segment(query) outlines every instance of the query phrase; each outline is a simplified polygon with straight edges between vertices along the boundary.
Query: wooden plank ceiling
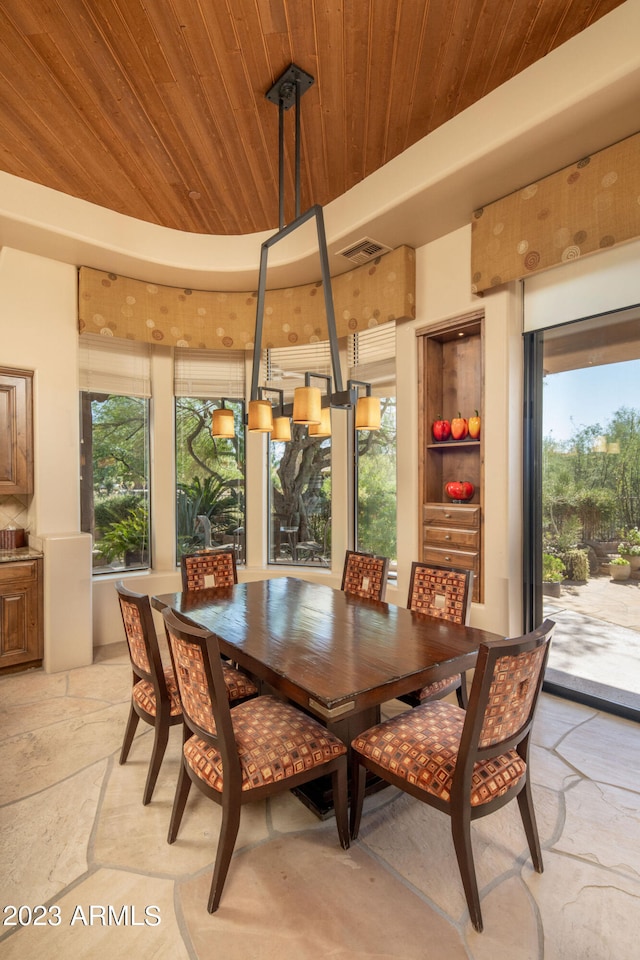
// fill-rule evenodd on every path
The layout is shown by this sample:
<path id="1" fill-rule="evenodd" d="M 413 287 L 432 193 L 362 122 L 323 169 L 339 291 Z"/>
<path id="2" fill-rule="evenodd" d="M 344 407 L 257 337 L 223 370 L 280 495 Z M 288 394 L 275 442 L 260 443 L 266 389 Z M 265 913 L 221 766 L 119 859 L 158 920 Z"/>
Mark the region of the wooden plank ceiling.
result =
<path id="1" fill-rule="evenodd" d="M 188 232 L 229 235 L 274 229 L 278 227 L 278 110 L 264 95 L 292 61 L 316 79 L 301 101 L 302 210 L 314 203 L 327 204 L 442 124 L 621 4 L 620 0 L 64 0 L 0 0 L 0 125 L 1 131 L 0 170 L 139 219 Z M 286 157 L 285 220 L 293 218 L 293 109 L 285 114 Z"/>

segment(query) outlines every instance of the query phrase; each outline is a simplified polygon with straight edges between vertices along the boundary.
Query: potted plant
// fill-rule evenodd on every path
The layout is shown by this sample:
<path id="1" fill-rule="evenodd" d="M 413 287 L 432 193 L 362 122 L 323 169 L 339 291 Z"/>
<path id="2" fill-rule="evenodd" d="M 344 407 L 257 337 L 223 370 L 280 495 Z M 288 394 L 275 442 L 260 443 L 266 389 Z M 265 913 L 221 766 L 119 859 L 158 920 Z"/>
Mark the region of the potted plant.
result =
<path id="1" fill-rule="evenodd" d="M 612 559 L 609 563 L 609 571 L 612 579 L 621 581 L 629 579 L 631 570 L 630 562 L 622 556 Z"/>
<path id="2" fill-rule="evenodd" d="M 625 535 L 624 540 L 618 544 L 618 553 L 630 562 L 630 571 L 640 570 L 640 530 L 636 527 L 628 530 Z"/>
<path id="3" fill-rule="evenodd" d="M 560 583 L 564 579 L 565 569 L 564 564 L 560 558 L 548 553 L 543 553 L 542 584 L 542 590 L 544 595 L 558 598 L 560 595 Z"/>

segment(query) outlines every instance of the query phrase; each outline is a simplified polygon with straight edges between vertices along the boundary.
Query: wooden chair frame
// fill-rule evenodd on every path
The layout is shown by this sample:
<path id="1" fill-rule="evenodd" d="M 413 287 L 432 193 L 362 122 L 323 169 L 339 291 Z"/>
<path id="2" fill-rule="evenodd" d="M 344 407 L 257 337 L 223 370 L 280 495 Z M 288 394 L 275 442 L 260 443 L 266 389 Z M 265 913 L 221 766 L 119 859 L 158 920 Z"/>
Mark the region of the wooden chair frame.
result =
<path id="1" fill-rule="evenodd" d="M 169 727 L 182 723 L 182 713 L 171 716 L 171 699 L 168 691 L 149 599 L 147 595 L 136 593 L 127 589 L 122 581 L 117 581 L 116 586 L 133 674 L 132 690 L 140 680 L 147 680 L 152 684 L 155 698 L 156 710 L 155 715 L 145 710 L 134 698 L 132 693 L 130 711 L 119 759 L 120 765 L 126 762 L 140 718 L 154 728 L 154 740 L 143 797 L 143 804 L 147 805 L 151 800 L 168 741 Z M 126 606 L 136 611 L 140 628 L 140 639 L 143 643 L 149 670 L 145 669 L 135 649 L 127 622 Z"/>
<path id="2" fill-rule="evenodd" d="M 173 843 L 177 836 L 192 782 L 207 796 L 222 807 L 222 820 L 215 863 L 207 909 L 212 914 L 218 907 L 238 833 L 242 805 L 288 790 L 327 774 L 332 776 L 337 827 L 341 845 L 346 850 L 349 846 L 347 795 L 347 752 L 307 771 L 243 791 L 241 765 L 236 745 L 232 713 L 225 691 L 217 638 L 211 633 L 190 624 L 174 611 L 166 610 L 163 614 L 170 648 L 173 656 L 173 637 L 198 647 L 201 653 L 215 727 L 216 735 L 205 729 L 190 714 L 186 694 L 183 703 L 185 743 L 194 734 L 216 749 L 221 754 L 223 771 L 223 787 L 221 792 L 213 788 L 193 772 L 183 755 L 168 834 L 168 843 Z M 180 685 L 180 671 L 174 667 Z"/>
<path id="3" fill-rule="evenodd" d="M 481 644 L 462 732 L 448 801 L 425 790 L 392 772 L 359 752 L 354 739 L 352 746 L 352 779 L 351 834 L 353 840 L 359 833 L 367 769 L 420 801 L 449 814 L 456 855 L 472 924 L 477 931 L 482 932 L 483 924 L 471 842 L 471 822 L 494 812 L 517 797 L 520 813 L 534 868 L 539 873 L 543 872 L 542 858 L 533 805 L 529 772 L 530 734 L 548 657 L 550 641 L 555 624 L 547 619 L 540 627 L 523 637 Z M 518 728 L 503 739 L 494 738 L 488 745 L 482 746 L 482 738 L 488 739 L 484 728 L 486 715 L 496 708 L 490 697 L 496 692 L 492 686 L 497 664 L 504 658 L 517 658 L 543 647 L 536 669 L 531 669 L 531 676 L 522 678 L 519 688 L 527 699 L 530 695 L 526 684 L 533 683 L 534 687 L 526 714 L 521 717 Z M 475 806 L 470 801 L 474 766 L 477 762 L 500 756 L 514 749 L 525 764 L 525 772 L 515 784 L 504 793 Z M 411 711 L 413 717 L 419 712 L 445 708 L 458 709 L 452 705 L 428 704 Z M 384 722 L 388 727 L 400 717 Z"/>

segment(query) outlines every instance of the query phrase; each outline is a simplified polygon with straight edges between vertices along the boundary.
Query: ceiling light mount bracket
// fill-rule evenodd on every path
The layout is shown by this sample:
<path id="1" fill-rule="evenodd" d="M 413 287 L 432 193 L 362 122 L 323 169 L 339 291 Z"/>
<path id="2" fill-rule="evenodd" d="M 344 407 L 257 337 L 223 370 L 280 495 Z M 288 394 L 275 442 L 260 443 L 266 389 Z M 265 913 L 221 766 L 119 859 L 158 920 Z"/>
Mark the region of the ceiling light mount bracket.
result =
<path id="1" fill-rule="evenodd" d="M 296 104 L 296 88 L 298 92 L 298 99 L 314 84 L 314 77 L 292 63 L 275 82 L 265 95 L 268 100 L 277 105 L 282 104 L 283 109 L 287 110 Z"/>

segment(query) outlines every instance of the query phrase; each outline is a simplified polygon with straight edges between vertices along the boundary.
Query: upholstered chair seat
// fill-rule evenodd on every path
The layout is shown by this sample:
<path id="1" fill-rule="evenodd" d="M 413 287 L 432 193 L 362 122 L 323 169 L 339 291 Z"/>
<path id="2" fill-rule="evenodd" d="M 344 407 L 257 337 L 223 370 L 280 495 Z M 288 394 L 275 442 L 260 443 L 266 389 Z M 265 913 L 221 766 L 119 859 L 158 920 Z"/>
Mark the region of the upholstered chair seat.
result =
<path id="1" fill-rule="evenodd" d="M 443 701 L 416 708 L 369 729 L 365 735 L 354 738 L 353 747 L 383 768 L 433 796 L 449 802 L 465 717 L 465 711 L 456 705 Z M 516 785 L 526 771 L 526 764 L 513 749 L 504 754 L 480 760 L 474 765 L 471 781 L 470 804 L 476 806 L 503 794 Z"/>
<path id="2" fill-rule="evenodd" d="M 346 746 L 317 722 L 289 704 L 271 696 L 263 696 L 231 708 L 231 718 L 241 769 L 242 790 L 246 791 L 280 781 L 323 765 L 328 761 L 347 752 Z M 184 745 L 184 756 L 193 772 L 215 790 L 222 792 L 224 782 L 221 752 L 194 734 Z"/>
<path id="3" fill-rule="evenodd" d="M 132 697 L 139 707 L 151 716 L 156 716 L 157 710 L 156 696 L 152 682 L 142 678 L 133 686 Z M 171 667 L 163 670 L 167 693 L 170 701 L 170 717 L 182 717 L 182 709 L 178 688 Z"/>

